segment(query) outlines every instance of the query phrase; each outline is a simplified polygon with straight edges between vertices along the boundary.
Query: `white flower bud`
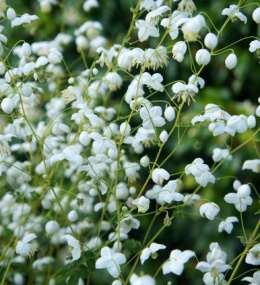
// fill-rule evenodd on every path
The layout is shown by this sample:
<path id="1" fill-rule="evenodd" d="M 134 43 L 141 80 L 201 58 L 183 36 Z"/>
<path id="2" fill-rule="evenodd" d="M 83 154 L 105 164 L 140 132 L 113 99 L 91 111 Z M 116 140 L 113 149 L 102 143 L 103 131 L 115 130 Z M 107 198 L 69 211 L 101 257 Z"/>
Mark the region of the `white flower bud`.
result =
<path id="1" fill-rule="evenodd" d="M 98 69 L 97 68 L 93 68 L 93 74 L 96 75 L 98 74 Z"/>
<path id="2" fill-rule="evenodd" d="M 170 122 L 174 120 L 175 118 L 175 110 L 174 108 L 170 106 L 171 107 L 167 107 L 165 110 L 164 115 L 166 119 Z"/>
<path id="3" fill-rule="evenodd" d="M 259 105 L 256 110 L 256 116 L 259 117 L 260 117 L 260 105 Z"/>
<path id="4" fill-rule="evenodd" d="M 16 17 L 16 13 L 14 9 L 12 8 L 8 8 L 7 11 L 6 16 L 7 14 L 7 19 L 11 21 L 13 21 Z"/>
<path id="5" fill-rule="evenodd" d="M 50 221 L 46 223 L 45 228 L 46 233 L 50 235 L 58 232 L 60 227 L 59 226 L 58 222 L 54 221 Z"/>
<path id="6" fill-rule="evenodd" d="M 250 128 L 254 128 L 256 125 L 256 120 L 255 116 L 251 115 L 250 115 L 247 120 L 248 127 Z"/>
<path id="7" fill-rule="evenodd" d="M 250 195 L 251 191 L 250 187 L 248 185 L 244 184 L 245 185 L 241 185 L 238 189 L 237 192 L 239 196 L 239 197 L 244 198 L 245 198 Z"/>
<path id="8" fill-rule="evenodd" d="M 260 23 L 260 7 L 256 8 L 253 12 L 252 17 L 254 21 L 258 24 Z"/>
<path id="9" fill-rule="evenodd" d="M 84 131 L 80 134 L 79 139 L 80 143 L 85 146 L 87 146 L 90 142 L 91 139 L 88 132 L 86 131 Z"/>
<path id="10" fill-rule="evenodd" d="M 129 135 L 131 131 L 131 129 L 130 125 L 126 123 L 127 122 L 125 122 L 121 124 L 120 127 L 120 134 L 123 135 L 124 133 L 124 137 Z M 125 125 L 127 124 L 127 126 Z"/>
<path id="11" fill-rule="evenodd" d="M 25 97 L 30 97 L 32 93 L 32 92 L 31 88 L 27 85 L 24 84 L 22 88 L 22 90 L 21 95 Z"/>
<path id="12" fill-rule="evenodd" d="M 208 33 L 205 37 L 204 42 L 206 47 L 210 49 L 214 49 L 217 45 L 218 43 L 218 39 L 216 35 L 212 33 Z"/>
<path id="13" fill-rule="evenodd" d="M 113 159 L 114 161 L 118 156 L 118 150 L 116 149 L 111 148 L 109 149 L 108 150 L 108 154 L 109 158 Z"/>
<path id="14" fill-rule="evenodd" d="M 147 167 L 149 164 L 150 160 L 148 156 L 147 155 L 143 156 L 140 160 L 140 164 L 144 167 Z"/>
<path id="15" fill-rule="evenodd" d="M 130 194 L 133 195 L 136 193 L 136 188 L 133 186 L 131 186 L 129 190 Z"/>
<path id="16" fill-rule="evenodd" d="M 76 44 L 78 49 L 81 50 L 81 49 L 84 50 L 88 48 L 88 41 L 86 37 L 84 36 L 79 36 L 77 37 L 76 38 Z"/>
<path id="17" fill-rule="evenodd" d="M 168 135 L 167 131 L 163 130 L 165 131 L 162 131 L 159 137 L 162 143 L 165 143 L 168 139 Z"/>
<path id="18" fill-rule="evenodd" d="M 13 111 L 14 106 L 11 98 L 4 98 L 2 102 L 1 103 L 1 107 L 4 113 L 9 114 Z"/>
<path id="19" fill-rule="evenodd" d="M 74 210 L 73 210 L 69 212 L 68 217 L 69 221 L 72 222 L 76 221 L 78 218 L 78 213 Z"/>
<path id="20" fill-rule="evenodd" d="M 72 77 L 71 76 L 68 80 L 69 85 L 70 84 L 73 84 L 75 81 L 76 80 Z"/>
<path id="21" fill-rule="evenodd" d="M 227 68 L 231 70 L 232 69 L 237 65 L 237 56 L 233 53 L 229 55 L 228 56 L 225 61 L 225 64 Z"/>
<path id="22" fill-rule="evenodd" d="M 31 47 L 28 43 L 24 43 L 22 46 L 22 55 L 25 57 L 29 57 L 31 53 Z"/>
<path id="23" fill-rule="evenodd" d="M 209 64 L 210 60 L 211 60 L 211 56 L 208 50 L 206 49 L 201 49 L 197 51 L 196 56 L 196 60 L 199 65 L 205 65 Z"/>
<path id="24" fill-rule="evenodd" d="M 241 186 L 241 182 L 239 180 L 235 180 L 233 184 L 234 191 L 235 189 L 237 191 L 240 186 Z"/>

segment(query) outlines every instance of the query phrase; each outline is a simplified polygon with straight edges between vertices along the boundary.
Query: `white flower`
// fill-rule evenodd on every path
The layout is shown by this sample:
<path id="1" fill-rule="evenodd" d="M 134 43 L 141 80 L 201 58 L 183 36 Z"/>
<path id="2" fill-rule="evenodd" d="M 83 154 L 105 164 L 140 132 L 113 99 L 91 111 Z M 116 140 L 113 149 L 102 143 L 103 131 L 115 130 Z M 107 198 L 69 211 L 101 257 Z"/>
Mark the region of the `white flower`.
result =
<path id="1" fill-rule="evenodd" d="M 250 115 L 247 120 L 247 124 L 249 128 L 254 128 L 256 125 L 256 119 L 254 115 Z"/>
<path id="2" fill-rule="evenodd" d="M 142 197 L 136 199 L 132 201 L 132 204 L 137 206 L 138 208 L 138 212 L 141 213 L 145 213 L 149 208 L 150 204 L 150 200 L 144 197 L 144 196 L 140 196 Z"/>
<path id="3" fill-rule="evenodd" d="M 210 49 L 214 49 L 217 45 L 218 43 L 218 39 L 216 35 L 212 33 L 208 33 L 205 37 L 204 40 L 205 46 Z"/>
<path id="4" fill-rule="evenodd" d="M 258 244 L 256 245 L 249 250 L 249 252 L 246 257 L 245 262 L 249 264 L 256 265 L 260 265 L 260 244 Z"/>
<path id="5" fill-rule="evenodd" d="M 69 221 L 71 222 L 75 222 L 78 218 L 78 214 L 76 210 L 73 210 L 69 212 L 68 217 Z"/>
<path id="6" fill-rule="evenodd" d="M 216 179 L 215 178 L 213 174 L 209 171 L 205 171 L 199 176 L 195 176 L 195 179 L 197 183 L 204 187 L 206 187 L 206 186 L 209 182 L 214 184 Z"/>
<path id="7" fill-rule="evenodd" d="M 227 122 L 227 127 L 231 128 L 232 129 L 236 131 L 234 132 L 242 133 L 246 132 L 248 128 L 247 119 L 248 118 L 244 115 L 234 115 L 229 118 Z"/>
<path id="8" fill-rule="evenodd" d="M 29 23 L 27 24 L 31 23 L 31 21 L 38 19 L 39 19 L 38 16 L 34 15 L 30 15 L 27 13 L 24 14 L 20 17 L 16 17 L 11 23 L 11 25 L 12 27 L 21 25 L 22 24 Z"/>
<path id="9" fill-rule="evenodd" d="M 164 180 L 168 180 L 170 177 L 170 175 L 166 170 L 157 168 L 153 170 L 152 175 L 152 179 L 154 182 L 155 183 L 162 185 L 162 184 Z"/>
<path id="10" fill-rule="evenodd" d="M 155 281 L 151 276 L 147 275 L 143 275 L 140 277 L 139 278 L 136 274 L 132 274 L 130 278 L 130 284 L 133 285 L 155 285 L 156 283 Z"/>
<path id="11" fill-rule="evenodd" d="M 229 234 L 231 233 L 233 229 L 233 224 L 231 223 L 237 222 L 239 221 L 237 217 L 233 216 L 229 217 L 224 221 L 221 221 L 218 228 L 218 232 L 222 232 L 223 230 L 227 232 Z"/>
<path id="12" fill-rule="evenodd" d="M 154 243 L 152 243 L 149 247 L 144 249 L 141 254 L 140 258 L 141 264 L 145 264 L 144 263 L 151 255 L 152 257 L 153 258 L 157 258 L 157 253 L 155 253 L 159 250 L 167 248 L 166 247 L 165 245 Z"/>
<path id="13" fill-rule="evenodd" d="M 36 250 L 35 247 L 28 243 L 38 237 L 34 234 L 26 234 L 22 240 L 23 241 L 18 241 L 17 245 L 16 246 L 16 253 L 22 256 L 23 257 L 32 256 Z"/>
<path id="14" fill-rule="evenodd" d="M 78 260 L 80 258 L 81 254 L 81 247 L 79 241 L 72 236 L 70 235 L 64 235 L 63 238 L 66 239 L 67 242 L 69 246 L 69 248 L 72 254 L 73 259 L 71 260 L 73 261 Z"/>
<path id="15" fill-rule="evenodd" d="M 260 283 L 260 271 L 256 271 L 253 275 L 253 277 L 246 277 L 241 280 L 243 281 L 247 281 L 252 283 L 248 284 L 249 285 L 259 285 Z"/>
<path id="16" fill-rule="evenodd" d="M 253 12 L 252 17 L 254 21 L 258 24 L 260 24 L 260 7 L 256 8 Z"/>
<path id="17" fill-rule="evenodd" d="M 182 62 L 184 58 L 184 56 L 187 50 L 187 46 L 185 42 L 181 41 L 180 41 L 176 43 L 175 43 L 172 49 L 173 59 L 177 60 L 178 62 Z"/>
<path id="18" fill-rule="evenodd" d="M 203 172 L 208 171 L 210 170 L 209 166 L 203 163 L 205 162 L 200 158 L 196 158 L 192 163 L 187 165 L 185 168 L 185 174 L 187 175 L 191 174 L 197 177 L 201 176 Z"/>
<path id="19" fill-rule="evenodd" d="M 150 36 L 153 37 L 159 37 L 159 31 L 154 25 L 150 24 L 149 24 L 144 20 L 137 20 L 135 24 L 138 29 L 138 37 L 140 41 L 141 42 L 146 41 Z"/>
<path id="20" fill-rule="evenodd" d="M 180 250 L 176 249 L 176 250 L 171 251 L 170 257 L 168 262 L 164 263 L 162 268 L 163 272 L 164 275 L 169 273 L 171 272 L 177 275 L 181 275 L 184 269 L 184 265 L 191 257 L 195 256 L 195 253 L 194 252 L 190 250 L 186 250 L 182 252 Z"/>
<path id="21" fill-rule="evenodd" d="M 124 137 L 125 137 L 129 135 L 131 131 L 131 127 L 129 123 L 128 125 L 127 122 L 123 122 L 120 126 L 120 134 L 123 135 L 124 133 Z"/>
<path id="22" fill-rule="evenodd" d="M 178 202 L 183 201 L 184 197 L 183 195 L 177 192 L 176 192 L 178 185 L 178 180 L 171 180 L 163 187 L 159 194 L 159 203 L 162 204 L 165 202 L 167 203 L 171 203 L 172 201 L 176 201 Z"/>
<path id="23" fill-rule="evenodd" d="M 136 274 L 132 274 L 130 278 L 130 284 L 133 285 L 155 285 L 156 283 L 154 279 L 150 276 L 148 275 L 144 275 L 140 277 L 139 278 Z"/>
<path id="24" fill-rule="evenodd" d="M 9 114 L 13 111 L 14 107 L 13 101 L 12 98 L 7 97 L 3 99 L 1 103 L 1 107 L 4 113 Z"/>
<path id="25" fill-rule="evenodd" d="M 232 54 L 229 54 L 225 61 L 225 64 L 227 68 L 231 70 L 232 69 L 237 65 L 237 57 L 234 53 L 230 53 Z"/>
<path id="26" fill-rule="evenodd" d="M 206 258 L 207 262 L 202 261 L 197 264 L 196 269 L 201 271 L 202 272 L 208 272 L 210 273 L 212 277 L 217 277 L 220 273 L 224 272 L 232 267 L 226 264 L 226 260 L 227 254 L 223 251 L 221 249 L 218 244 L 219 243 L 212 243 L 211 242 L 210 247 L 211 252 L 208 253 Z"/>
<path id="27" fill-rule="evenodd" d="M 148 156 L 147 155 L 143 156 L 140 160 L 140 164 L 144 167 L 147 167 L 149 164 L 150 160 Z"/>
<path id="28" fill-rule="evenodd" d="M 140 115 L 143 120 L 143 127 L 146 129 L 152 129 L 155 127 L 160 127 L 164 125 L 165 124 L 165 120 L 162 117 L 162 108 L 158 106 L 156 106 L 149 109 L 146 108 L 148 107 L 142 107 L 140 110 Z"/>
<path id="29" fill-rule="evenodd" d="M 65 159 L 69 161 L 71 164 L 79 166 L 82 164 L 83 160 L 82 156 L 79 155 L 80 151 L 81 150 L 77 147 L 72 145 L 63 150 L 61 153 L 53 155 L 50 159 L 50 163 L 51 165 L 59 161 L 61 161 Z"/>
<path id="30" fill-rule="evenodd" d="M 201 29 L 206 26 L 206 23 L 204 18 L 202 15 L 198 15 L 194 17 L 186 20 L 182 27 L 182 31 L 184 35 L 184 39 L 191 42 L 194 41 L 196 41 L 198 37 L 198 35 Z"/>
<path id="31" fill-rule="evenodd" d="M 119 75 L 115 72 L 109 72 L 105 77 L 105 79 L 108 84 L 109 89 L 112 91 L 116 90 L 116 89 L 120 88 L 123 82 L 123 81 L 120 75 Z"/>
<path id="32" fill-rule="evenodd" d="M 163 78 L 161 74 L 160 73 L 156 73 L 152 75 L 150 73 L 146 72 L 142 75 L 141 79 L 141 83 L 142 83 L 155 90 L 157 90 L 161 92 L 163 91 L 163 85 L 161 83 L 163 80 Z"/>
<path id="33" fill-rule="evenodd" d="M 134 219 L 132 215 L 128 214 L 130 215 L 126 215 L 128 216 L 124 218 L 120 221 L 120 232 L 127 234 L 128 233 L 132 230 L 130 229 L 138 229 L 140 225 L 140 221 L 136 219 Z"/>
<path id="34" fill-rule="evenodd" d="M 96 8 L 99 7 L 99 4 L 97 0 L 86 0 L 83 4 L 83 10 L 87 12 L 89 12 L 92 8 Z"/>
<path id="35" fill-rule="evenodd" d="M 254 172 L 259 173 L 260 171 L 260 159 L 256 159 L 252 160 L 247 160 L 243 163 L 242 170 L 248 169 L 253 171 Z"/>
<path id="36" fill-rule="evenodd" d="M 229 149 L 224 149 L 216 148 L 213 150 L 213 154 L 212 158 L 214 162 L 219 162 L 227 157 L 228 157 L 227 160 L 231 160 L 232 159 L 232 155 L 229 156 Z"/>
<path id="37" fill-rule="evenodd" d="M 260 41 L 258 40 L 254 40 L 251 42 L 250 43 L 249 51 L 251 52 L 255 52 L 257 50 L 258 53 L 260 49 Z"/>
<path id="38" fill-rule="evenodd" d="M 222 12 L 222 15 L 230 16 L 233 21 L 236 17 L 238 18 L 243 22 L 246 24 L 247 20 L 247 17 L 239 11 L 239 9 L 237 5 L 230 5 L 230 7 L 229 8 L 225 8 Z"/>
<path id="39" fill-rule="evenodd" d="M 225 195 L 224 199 L 227 203 L 234 204 L 237 210 L 241 212 L 247 211 L 246 210 L 248 205 L 252 205 L 253 201 L 253 200 L 250 196 L 251 190 L 249 186 L 245 184 L 238 187 L 237 193 L 230 193 L 226 195 Z"/>
<path id="40" fill-rule="evenodd" d="M 208 50 L 206 49 L 201 49 L 197 51 L 196 56 L 196 60 L 199 65 L 205 65 L 209 64 L 210 60 L 211 60 L 211 56 Z"/>
<path id="41" fill-rule="evenodd" d="M 174 94 L 173 99 L 177 99 L 179 102 L 181 98 L 184 102 L 190 103 L 190 100 L 194 100 L 195 93 L 198 93 L 199 89 L 193 84 L 188 84 L 186 85 L 180 82 L 178 82 L 174 84 L 173 83 L 172 90 L 175 95 Z"/>
<path id="42" fill-rule="evenodd" d="M 121 253 L 116 253 L 111 249 L 109 247 L 105 247 L 101 249 L 101 257 L 97 260 L 95 265 L 96 269 L 101 269 L 106 268 L 111 276 L 115 278 L 117 278 L 120 274 L 120 266 L 118 265 L 124 264 L 126 261 L 126 257 Z"/>
<path id="43" fill-rule="evenodd" d="M 211 203 L 207 203 L 203 204 L 200 208 L 200 214 L 203 218 L 204 216 L 210 220 L 214 220 L 215 216 L 216 217 L 220 210 L 220 208 L 216 203 L 212 202 Z"/>

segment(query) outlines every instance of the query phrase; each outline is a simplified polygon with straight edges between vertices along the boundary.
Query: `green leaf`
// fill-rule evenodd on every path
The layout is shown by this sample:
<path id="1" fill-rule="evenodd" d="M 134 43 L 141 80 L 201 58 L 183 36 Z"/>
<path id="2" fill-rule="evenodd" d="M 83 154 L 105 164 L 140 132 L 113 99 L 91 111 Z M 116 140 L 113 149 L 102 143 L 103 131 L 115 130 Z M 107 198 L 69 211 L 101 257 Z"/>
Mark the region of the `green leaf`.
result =
<path id="1" fill-rule="evenodd" d="M 245 237 L 243 236 L 237 236 L 237 238 L 239 238 L 241 243 L 244 245 L 248 244 L 247 243 L 247 241 Z"/>
<path id="2" fill-rule="evenodd" d="M 96 268 L 95 267 L 95 260 L 93 259 L 88 259 L 87 262 L 88 269 L 92 272 L 94 272 Z"/>
<path id="3" fill-rule="evenodd" d="M 79 280 L 80 276 L 79 278 L 79 273 L 76 273 L 74 274 L 70 277 L 68 281 L 68 285 L 78 285 Z"/>
<path id="4" fill-rule="evenodd" d="M 79 273 L 80 277 L 84 279 L 88 278 L 89 274 L 89 270 L 87 266 L 84 265 L 80 265 L 79 269 Z"/>

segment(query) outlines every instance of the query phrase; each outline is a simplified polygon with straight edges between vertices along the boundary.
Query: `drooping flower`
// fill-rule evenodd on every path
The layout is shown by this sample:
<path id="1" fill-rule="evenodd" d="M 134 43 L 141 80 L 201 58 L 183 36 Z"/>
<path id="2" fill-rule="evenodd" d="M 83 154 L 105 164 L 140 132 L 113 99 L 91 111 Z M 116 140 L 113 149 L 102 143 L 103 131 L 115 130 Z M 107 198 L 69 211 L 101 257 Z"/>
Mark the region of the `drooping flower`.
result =
<path id="1" fill-rule="evenodd" d="M 218 231 L 221 232 L 224 230 L 225 231 L 229 234 L 231 233 L 233 229 L 233 224 L 231 223 L 237 222 L 239 221 L 237 217 L 233 216 L 229 217 L 224 221 L 221 221 L 218 228 Z"/>
<path id="2" fill-rule="evenodd" d="M 69 248 L 72 254 L 73 259 L 71 260 L 73 261 L 78 260 L 80 258 L 81 254 L 81 247 L 79 241 L 76 239 L 71 235 L 64 235 L 63 238 L 66 239 L 67 242 L 70 247 L 71 248 Z"/>
<path id="3" fill-rule="evenodd" d="M 224 199 L 227 203 L 234 204 L 236 209 L 241 212 L 247 211 L 246 210 L 248 205 L 252 205 L 253 201 L 253 200 L 250 196 L 251 190 L 249 186 L 245 184 L 238 187 L 237 193 L 230 193 L 226 195 L 225 195 Z"/>
<path id="4" fill-rule="evenodd" d="M 36 250 L 35 246 L 31 245 L 33 244 L 28 244 L 34 239 L 38 237 L 34 234 L 26 234 L 22 240 L 23 241 L 18 241 L 17 245 L 16 246 L 16 253 L 24 257 L 32 256 Z"/>
<path id="5" fill-rule="evenodd" d="M 143 196 L 141 196 L 141 197 L 134 200 L 132 202 L 133 205 L 137 206 L 139 214 L 140 213 L 145 213 L 149 208 L 150 204 L 150 200 L 148 199 Z"/>
<path id="6" fill-rule="evenodd" d="M 168 180 L 170 177 L 170 175 L 166 170 L 157 168 L 153 170 L 152 175 L 152 179 L 154 182 L 155 183 L 162 185 L 162 184 L 164 180 Z"/>
<path id="7" fill-rule="evenodd" d="M 242 170 L 248 169 L 253 171 L 254 172 L 259 173 L 260 171 L 260 159 L 256 159 L 252 160 L 247 160 L 243 163 Z"/>
<path id="8" fill-rule="evenodd" d="M 216 217 L 220 210 L 220 208 L 216 203 L 212 202 L 211 203 L 207 203 L 203 204 L 200 208 L 200 214 L 203 218 L 204 216 L 210 220 L 214 220 L 215 216 Z"/>
<path id="9" fill-rule="evenodd" d="M 106 268 L 111 276 L 115 278 L 117 278 L 120 274 L 120 265 L 125 263 L 126 262 L 126 258 L 124 254 L 115 252 L 111 249 L 109 247 L 105 247 L 101 249 L 101 257 L 97 260 L 95 265 L 96 269 L 101 269 Z"/>
<path id="10" fill-rule="evenodd" d="M 152 243 L 149 247 L 144 249 L 141 254 L 140 259 L 142 265 L 150 256 L 153 258 L 157 258 L 157 253 L 155 253 L 159 250 L 167 248 L 166 247 L 165 245 L 154 243 Z"/>
<path id="11" fill-rule="evenodd" d="M 243 281 L 247 281 L 252 283 L 248 284 L 249 285 L 259 285 L 260 283 L 260 271 L 256 271 L 253 275 L 253 277 L 246 277 L 241 280 Z"/>
<path id="12" fill-rule="evenodd" d="M 170 257 L 168 262 L 164 263 L 163 268 L 162 266 L 163 273 L 164 275 L 172 272 L 173 273 L 177 275 L 181 275 L 184 269 L 184 265 L 191 257 L 195 256 L 195 253 L 193 251 L 189 250 L 181 251 L 177 249 L 172 251 L 171 252 Z"/>
<path id="13" fill-rule="evenodd" d="M 254 246 L 249 250 L 249 252 L 246 257 L 245 262 L 249 264 L 256 265 L 260 265 L 260 244 L 258 244 Z"/>
<path id="14" fill-rule="evenodd" d="M 142 107 L 140 110 L 140 115 L 143 120 L 143 126 L 144 128 L 149 130 L 154 128 L 155 127 L 160 127 L 164 125 L 165 124 L 165 120 L 162 117 L 162 108 L 158 106 L 156 106 L 149 109 L 146 108 L 148 107 Z"/>
<path id="15" fill-rule="evenodd" d="M 222 12 L 222 15 L 225 15 L 231 17 L 232 21 L 233 21 L 237 18 L 239 19 L 246 24 L 247 20 L 247 17 L 239 11 L 239 10 L 238 6 L 233 4 L 232 6 L 231 4 L 229 8 L 225 8 Z"/>
<path id="16" fill-rule="evenodd" d="M 132 274 L 130 278 L 130 284 L 133 285 L 154 285 L 156 284 L 155 279 L 148 275 L 144 275 L 140 277 L 139 278 L 136 274 Z"/>

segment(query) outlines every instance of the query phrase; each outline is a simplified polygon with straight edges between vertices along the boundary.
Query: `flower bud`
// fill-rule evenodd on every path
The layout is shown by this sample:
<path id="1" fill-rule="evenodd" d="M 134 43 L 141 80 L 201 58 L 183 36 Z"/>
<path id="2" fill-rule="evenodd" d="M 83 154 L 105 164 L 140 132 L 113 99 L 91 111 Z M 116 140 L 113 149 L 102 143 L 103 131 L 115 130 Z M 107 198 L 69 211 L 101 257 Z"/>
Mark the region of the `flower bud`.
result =
<path id="1" fill-rule="evenodd" d="M 235 189 L 237 191 L 240 186 L 241 186 L 241 182 L 239 180 L 235 180 L 233 184 L 234 191 Z"/>
<path id="2" fill-rule="evenodd" d="M 201 49 L 197 51 L 196 56 L 196 60 L 199 65 L 205 65 L 209 64 L 210 60 L 211 60 L 211 56 L 208 50 L 206 49 Z"/>
<path id="3" fill-rule="evenodd" d="M 248 185 L 244 184 L 245 185 L 241 185 L 238 189 L 237 191 L 238 195 L 242 198 L 245 198 L 250 195 L 251 191 L 250 187 Z"/>
<path id="4" fill-rule="evenodd" d="M 258 24 L 260 23 L 260 7 L 256 8 L 253 12 L 252 17 L 254 21 Z"/>
<path id="5" fill-rule="evenodd" d="M 142 157 L 140 161 L 140 163 L 143 167 L 147 167 L 149 164 L 150 160 L 148 156 L 146 155 Z"/>
<path id="6" fill-rule="evenodd" d="M 11 98 L 4 98 L 2 102 L 1 103 L 1 107 L 4 113 L 9 114 L 13 111 L 14 106 Z"/>
<path id="7" fill-rule="evenodd" d="M 120 134 L 123 135 L 124 133 L 124 136 L 128 136 L 130 134 L 131 130 L 131 129 L 130 125 L 125 122 L 121 124 L 120 127 Z"/>
<path id="8" fill-rule="evenodd" d="M 25 57 L 29 57 L 31 53 L 31 47 L 28 43 L 24 43 L 22 46 L 22 55 Z"/>
<path id="9" fill-rule="evenodd" d="M 159 137 L 162 143 L 165 143 L 168 139 L 168 135 L 167 131 L 163 130 L 165 131 L 162 131 Z"/>
<path id="10" fill-rule="evenodd" d="M 54 221 L 50 221 L 46 223 L 45 228 L 46 233 L 50 235 L 58 232 L 59 228 L 60 228 L 58 222 Z"/>
<path id="11" fill-rule="evenodd" d="M 7 11 L 6 16 L 7 14 L 7 19 L 11 21 L 13 21 L 16 17 L 16 13 L 14 9 L 12 8 L 8 8 Z"/>
<path id="12" fill-rule="evenodd" d="M 233 53 L 229 55 L 228 56 L 225 61 L 225 64 L 227 68 L 231 70 L 232 69 L 237 65 L 237 56 Z"/>
<path id="13" fill-rule="evenodd" d="M 80 50 L 83 49 L 81 50 L 85 50 L 87 49 L 89 44 L 87 38 L 84 36 L 80 36 L 76 37 L 76 44 L 78 49 Z"/>
<path id="14" fill-rule="evenodd" d="M 256 110 L 256 116 L 259 117 L 260 117 L 260 105 L 259 105 Z"/>
<path id="15" fill-rule="evenodd" d="M 256 125 L 256 120 L 255 116 L 251 115 L 250 115 L 247 120 L 248 127 L 250 128 L 254 128 Z"/>
<path id="16" fill-rule="evenodd" d="M 217 45 L 218 43 L 218 39 L 216 35 L 212 33 L 208 33 L 205 38 L 204 41 L 206 47 L 210 49 L 214 49 Z"/>
<path id="17" fill-rule="evenodd" d="M 80 143 L 85 146 L 87 146 L 90 142 L 91 138 L 89 137 L 89 133 L 86 131 L 84 131 L 80 134 L 79 139 Z"/>
<path id="18" fill-rule="evenodd" d="M 68 217 L 69 221 L 72 222 L 76 221 L 78 218 L 78 213 L 74 210 L 73 210 L 69 212 Z"/>
<path id="19" fill-rule="evenodd" d="M 174 108 L 170 106 L 171 107 L 166 107 L 164 114 L 165 118 L 170 122 L 174 120 L 175 118 L 175 112 Z"/>
<path id="20" fill-rule="evenodd" d="M 68 80 L 69 85 L 70 84 L 74 84 L 75 80 L 73 77 L 70 77 Z"/>

